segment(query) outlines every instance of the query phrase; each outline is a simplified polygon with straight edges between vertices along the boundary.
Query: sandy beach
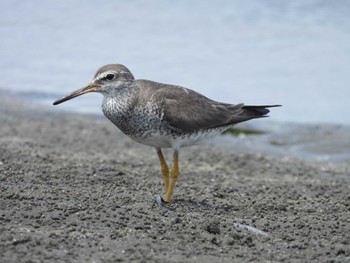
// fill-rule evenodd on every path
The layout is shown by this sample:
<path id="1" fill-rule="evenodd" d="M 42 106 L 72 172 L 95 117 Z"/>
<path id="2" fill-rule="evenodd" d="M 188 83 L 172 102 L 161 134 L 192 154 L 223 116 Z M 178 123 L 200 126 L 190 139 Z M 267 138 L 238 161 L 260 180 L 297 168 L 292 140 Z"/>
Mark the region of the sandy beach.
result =
<path id="1" fill-rule="evenodd" d="M 0 123 L 0 262 L 350 262 L 350 186 L 349 166 L 347 162 L 301 160 L 293 156 L 270 154 L 261 150 L 235 150 L 226 144 L 212 143 L 183 149 L 180 153 L 181 174 L 176 187 L 171 212 L 164 211 L 157 206 L 155 199 L 163 190 L 162 179 L 155 150 L 137 143 L 126 137 L 102 116 L 82 115 L 61 112 L 33 105 L 25 101 L 1 94 Z M 166 158 L 171 161 L 171 152 L 166 150 Z M 281 139 L 270 142 L 276 144 L 281 143 Z M 259 141 L 259 135 L 255 135 L 254 140 Z"/>

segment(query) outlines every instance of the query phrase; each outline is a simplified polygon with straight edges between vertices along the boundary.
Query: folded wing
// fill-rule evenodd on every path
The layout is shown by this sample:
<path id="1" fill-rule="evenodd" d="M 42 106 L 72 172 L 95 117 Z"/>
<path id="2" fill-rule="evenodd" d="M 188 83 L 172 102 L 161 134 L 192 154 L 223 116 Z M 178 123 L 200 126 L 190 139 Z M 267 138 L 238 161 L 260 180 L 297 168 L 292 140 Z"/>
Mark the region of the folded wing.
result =
<path id="1" fill-rule="evenodd" d="M 194 91 L 184 88 L 173 87 L 174 88 L 159 89 L 159 96 L 163 97 L 164 109 L 164 117 L 169 127 L 175 130 L 190 132 L 196 130 L 202 130 L 230 125 L 256 118 L 267 117 L 266 115 L 270 111 L 266 108 L 280 106 L 278 105 L 246 106 L 243 104 L 235 104 L 237 105 L 217 102 L 210 99 Z"/>

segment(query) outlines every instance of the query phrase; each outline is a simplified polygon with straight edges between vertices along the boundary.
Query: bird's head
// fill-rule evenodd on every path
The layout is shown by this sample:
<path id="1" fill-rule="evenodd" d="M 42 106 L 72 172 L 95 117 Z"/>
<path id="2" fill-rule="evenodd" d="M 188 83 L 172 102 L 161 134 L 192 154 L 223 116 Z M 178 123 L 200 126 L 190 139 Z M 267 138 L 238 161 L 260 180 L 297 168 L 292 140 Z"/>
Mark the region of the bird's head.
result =
<path id="1" fill-rule="evenodd" d="M 125 66 L 118 64 L 110 64 L 102 67 L 98 69 L 92 81 L 83 87 L 55 101 L 52 105 L 57 105 L 71 99 L 84 94 L 91 92 L 96 92 L 104 94 L 112 94 L 119 89 L 120 89 L 133 82 L 134 78 L 132 74 Z"/>

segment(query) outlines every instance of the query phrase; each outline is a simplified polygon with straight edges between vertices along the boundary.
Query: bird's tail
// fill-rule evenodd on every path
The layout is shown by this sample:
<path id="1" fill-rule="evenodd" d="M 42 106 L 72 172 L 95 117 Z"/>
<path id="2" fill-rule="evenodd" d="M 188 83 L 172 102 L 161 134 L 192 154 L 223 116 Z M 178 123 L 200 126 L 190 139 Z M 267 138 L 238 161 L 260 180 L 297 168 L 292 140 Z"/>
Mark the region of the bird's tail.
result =
<path id="1" fill-rule="evenodd" d="M 280 105 L 260 105 L 256 106 L 248 105 L 247 106 L 243 106 L 242 109 L 245 114 L 255 116 L 256 118 L 259 117 L 266 117 L 266 113 L 267 114 L 271 111 L 267 108 L 278 107 L 282 106 Z"/>
<path id="2" fill-rule="evenodd" d="M 271 111 L 267 108 L 278 107 L 282 105 L 242 105 L 238 114 L 235 114 L 235 115 L 232 120 L 231 123 L 237 123 L 246 121 L 252 119 L 259 118 L 268 117 L 267 114 Z"/>

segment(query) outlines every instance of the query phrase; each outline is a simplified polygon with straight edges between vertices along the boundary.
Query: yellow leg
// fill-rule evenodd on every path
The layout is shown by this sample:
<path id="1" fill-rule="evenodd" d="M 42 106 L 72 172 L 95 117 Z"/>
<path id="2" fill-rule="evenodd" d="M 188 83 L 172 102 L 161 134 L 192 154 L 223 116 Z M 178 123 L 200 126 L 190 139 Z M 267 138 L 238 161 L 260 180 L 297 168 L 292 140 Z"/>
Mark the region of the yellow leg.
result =
<path id="1" fill-rule="evenodd" d="M 160 148 L 156 148 L 157 153 L 160 161 L 161 171 L 163 175 L 164 185 L 165 189 L 165 193 L 166 193 L 169 187 L 169 169 L 164 157 Z"/>
<path id="2" fill-rule="evenodd" d="M 170 173 L 169 183 L 169 187 L 167 189 L 166 193 L 163 198 L 165 202 L 171 202 L 171 201 L 173 195 L 174 189 L 179 173 L 179 165 L 178 154 L 178 150 L 175 150 L 174 153 L 174 161 L 172 169 Z"/>

